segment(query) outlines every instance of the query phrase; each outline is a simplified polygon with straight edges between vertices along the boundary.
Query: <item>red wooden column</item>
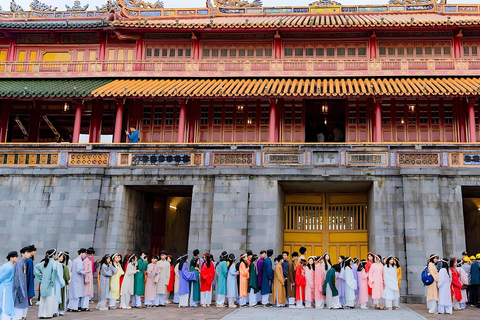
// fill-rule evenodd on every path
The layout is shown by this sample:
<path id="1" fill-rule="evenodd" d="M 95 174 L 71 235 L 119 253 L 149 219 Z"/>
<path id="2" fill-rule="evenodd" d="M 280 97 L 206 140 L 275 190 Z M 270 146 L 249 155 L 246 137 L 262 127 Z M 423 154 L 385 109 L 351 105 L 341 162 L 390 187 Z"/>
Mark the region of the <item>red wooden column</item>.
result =
<path id="1" fill-rule="evenodd" d="M 376 59 L 376 35 L 374 31 L 373 34 L 370 36 L 369 43 L 370 59 Z"/>
<path id="2" fill-rule="evenodd" d="M 99 58 L 98 56 L 99 61 L 105 61 L 106 59 L 106 39 L 102 39 L 101 44 L 100 42 L 99 54 Z"/>
<path id="3" fill-rule="evenodd" d="M 477 142 L 476 135 L 476 131 L 475 114 L 474 105 L 476 101 L 476 99 L 474 98 L 470 98 L 468 105 L 468 117 L 469 137 L 469 141 L 473 143 Z"/>
<path id="4" fill-rule="evenodd" d="M 116 115 L 115 120 L 114 137 L 113 142 L 116 143 L 121 143 L 122 130 L 123 122 L 124 105 L 124 101 L 120 100 L 118 101 L 117 102 Z"/>
<path id="5" fill-rule="evenodd" d="M 456 107 L 457 117 L 459 124 L 459 141 L 462 142 L 466 142 L 467 138 L 466 139 L 466 134 L 465 111 L 463 103 L 463 100 L 459 98 L 456 98 Z"/>
<path id="6" fill-rule="evenodd" d="M 177 143 L 183 143 L 185 142 L 184 138 L 185 134 L 186 112 L 186 104 L 185 100 L 179 100 L 180 106 L 179 120 L 179 124 L 177 130 L 178 130 L 177 135 Z"/>
<path id="7" fill-rule="evenodd" d="M 374 142 L 382 142 L 382 118 L 381 103 L 381 99 L 377 98 L 375 102 L 374 119 L 375 119 L 374 124 Z"/>
<path id="8" fill-rule="evenodd" d="M 16 39 L 11 39 L 8 53 L 7 60 L 8 61 L 12 62 L 16 60 L 15 57 L 15 53 Z"/>
<path id="9" fill-rule="evenodd" d="M 97 101 L 96 100 L 93 104 L 90 124 L 89 141 L 89 143 L 97 143 L 100 141 L 101 129 L 101 120 L 103 112 L 102 108 L 103 108 L 101 102 Z"/>
<path id="10" fill-rule="evenodd" d="M 281 37 L 277 31 L 274 37 L 274 53 L 275 59 L 281 59 L 282 57 L 281 39 Z"/>
<path id="11" fill-rule="evenodd" d="M 82 103 L 79 101 L 74 101 L 75 107 L 76 105 L 75 114 L 74 126 L 73 130 L 72 143 L 79 143 L 79 138 L 81 129 L 82 111 Z"/>
<path id="12" fill-rule="evenodd" d="M 196 109 L 197 111 L 196 104 L 196 100 L 192 100 L 189 106 L 189 110 L 187 115 L 188 121 L 189 130 L 188 131 L 188 143 L 194 143 L 195 141 L 195 130 L 197 118 L 196 115 Z"/>
<path id="13" fill-rule="evenodd" d="M 4 101 L 0 101 L 1 112 L 0 117 L 0 143 L 2 143 L 6 142 L 8 126 L 10 113 L 10 105 L 8 104 Z"/>
<path id="14" fill-rule="evenodd" d="M 191 38 L 193 41 L 193 59 L 195 60 L 199 60 L 200 58 L 200 42 L 198 38 L 195 34 L 196 33 L 192 33 L 192 37 Z"/>
<path id="15" fill-rule="evenodd" d="M 31 115 L 30 124 L 28 131 L 28 142 L 38 142 L 39 138 L 40 124 L 41 119 L 40 108 L 37 107 L 34 101 L 33 107 L 33 111 Z"/>
<path id="16" fill-rule="evenodd" d="M 457 35 L 454 38 L 454 58 L 461 58 L 462 52 L 461 54 L 462 50 L 461 45 L 461 41 L 460 41 L 463 36 L 462 32 L 460 30 Z"/>
<path id="17" fill-rule="evenodd" d="M 275 142 L 279 142 L 276 133 L 277 122 L 276 119 L 277 118 L 276 113 L 277 104 L 275 100 L 276 99 L 270 99 L 270 104 L 269 123 L 269 142 L 271 143 Z"/>

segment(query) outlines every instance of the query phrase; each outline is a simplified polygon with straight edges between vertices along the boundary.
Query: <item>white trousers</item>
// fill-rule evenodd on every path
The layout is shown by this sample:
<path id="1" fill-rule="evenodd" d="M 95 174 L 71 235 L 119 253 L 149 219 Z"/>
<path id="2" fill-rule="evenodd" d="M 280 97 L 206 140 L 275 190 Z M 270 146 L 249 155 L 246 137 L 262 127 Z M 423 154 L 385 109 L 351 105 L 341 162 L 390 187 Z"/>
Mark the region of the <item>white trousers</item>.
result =
<path id="1" fill-rule="evenodd" d="M 235 305 L 235 298 L 231 297 L 229 297 L 228 300 L 228 304 L 229 308 L 233 308 L 237 307 Z"/>
<path id="2" fill-rule="evenodd" d="M 299 299 L 300 297 L 300 299 L 296 301 L 296 307 L 299 308 L 304 308 L 303 303 L 303 299 L 304 297 L 302 295 L 302 290 L 300 289 L 299 291 L 300 295 Z"/>
<path id="3" fill-rule="evenodd" d="M 248 298 L 249 306 L 253 306 L 257 304 L 257 296 L 254 292 L 254 289 L 252 288 L 251 287 Z"/>
<path id="4" fill-rule="evenodd" d="M 133 295 L 132 300 L 132 307 L 141 307 L 142 303 L 141 298 L 141 296 L 137 295 Z"/>
<path id="5" fill-rule="evenodd" d="M 244 297 L 239 298 L 239 305 L 242 306 L 246 305 L 247 301 L 247 297 L 243 296 Z"/>
<path id="6" fill-rule="evenodd" d="M 120 301 L 120 308 L 128 308 L 129 306 L 131 295 L 128 293 L 126 293 L 122 295 Z"/>
<path id="7" fill-rule="evenodd" d="M 14 315 L 13 319 L 17 319 L 26 318 L 27 314 L 28 308 L 21 309 L 17 308 L 14 308 L 15 312 L 15 317 Z"/>
<path id="8" fill-rule="evenodd" d="M 324 300 L 318 299 L 320 300 L 315 300 L 315 308 L 318 309 L 322 309 L 324 308 L 325 300 Z"/>
<path id="9" fill-rule="evenodd" d="M 165 305 L 165 296 L 167 295 L 163 294 L 157 294 L 155 299 L 154 302 L 154 303 L 156 306 L 161 305 Z"/>
<path id="10" fill-rule="evenodd" d="M 41 318 L 51 318 L 55 314 L 58 312 L 58 303 L 55 298 L 54 289 L 55 288 L 52 288 L 50 296 L 46 297 L 41 296 L 40 299 L 40 304 L 38 313 L 38 317 Z"/>
<path id="11" fill-rule="evenodd" d="M 262 300 L 262 304 L 265 305 L 269 303 L 269 294 L 264 294 L 266 295 L 261 295 Z"/>
<path id="12" fill-rule="evenodd" d="M 309 300 L 305 300 L 305 306 L 306 308 L 310 308 L 312 305 L 310 301 Z"/>
<path id="13" fill-rule="evenodd" d="M 282 307 L 286 306 L 285 305 L 285 303 L 281 304 L 279 303 L 278 298 L 278 294 L 276 294 L 276 299 L 275 297 L 276 302 L 276 306 L 277 308 Z"/>
<path id="14" fill-rule="evenodd" d="M 217 298 L 216 304 L 220 306 L 223 306 L 225 303 L 225 296 L 227 295 L 223 294 L 219 294 L 218 293 Z"/>
<path id="15" fill-rule="evenodd" d="M 437 304 L 438 304 L 437 300 L 429 300 L 431 301 L 427 301 L 427 307 L 430 314 L 433 314 L 438 311 Z"/>
<path id="16" fill-rule="evenodd" d="M 363 309 L 367 308 L 367 303 L 364 303 L 360 305 L 360 308 Z"/>
<path id="17" fill-rule="evenodd" d="M 390 300 L 386 299 L 385 300 L 385 307 L 388 308 L 392 308 L 392 306 L 394 307 L 398 307 L 399 303 L 399 299 Z"/>
<path id="18" fill-rule="evenodd" d="M 110 298 L 109 301 L 109 307 L 115 307 L 116 305 L 116 301 L 117 303 L 116 299 Z"/>
<path id="19" fill-rule="evenodd" d="M 201 297 L 200 301 L 201 305 L 210 305 L 212 300 L 212 292 L 210 291 L 203 291 L 205 292 L 201 292 Z"/>
<path id="20" fill-rule="evenodd" d="M 80 299 L 78 298 L 76 299 L 69 299 L 68 308 L 69 309 L 74 310 L 78 310 L 79 306 L 79 301 Z"/>
<path id="21" fill-rule="evenodd" d="M 107 299 L 102 299 L 101 301 L 100 299 L 97 305 L 97 309 L 105 309 L 106 307 Z"/>
<path id="22" fill-rule="evenodd" d="M 288 300 L 289 306 L 294 307 L 295 303 L 295 298 L 293 297 L 289 297 Z"/>
<path id="23" fill-rule="evenodd" d="M 178 293 L 175 293 L 173 298 L 173 302 L 175 303 L 179 303 L 179 297 Z"/>
<path id="24" fill-rule="evenodd" d="M 262 301 L 262 297 L 260 289 L 259 290 L 256 295 L 257 296 L 256 298 L 257 302 L 261 302 Z"/>
<path id="25" fill-rule="evenodd" d="M 346 302 L 346 306 L 353 308 L 354 308 L 355 304 L 355 301 L 353 300 L 347 300 Z"/>
<path id="26" fill-rule="evenodd" d="M 88 295 L 85 296 L 80 298 L 80 304 L 81 308 L 86 309 L 88 309 L 89 308 L 90 296 Z"/>
<path id="27" fill-rule="evenodd" d="M 441 314 L 452 314 L 452 306 L 448 306 L 438 305 L 438 313 Z"/>
<path id="28" fill-rule="evenodd" d="M 184 295 L 179 295 L 179 307 L 187 307 L 188 305 L 188 301 L 189 295 L 187 294 L 182 294 Z"/>

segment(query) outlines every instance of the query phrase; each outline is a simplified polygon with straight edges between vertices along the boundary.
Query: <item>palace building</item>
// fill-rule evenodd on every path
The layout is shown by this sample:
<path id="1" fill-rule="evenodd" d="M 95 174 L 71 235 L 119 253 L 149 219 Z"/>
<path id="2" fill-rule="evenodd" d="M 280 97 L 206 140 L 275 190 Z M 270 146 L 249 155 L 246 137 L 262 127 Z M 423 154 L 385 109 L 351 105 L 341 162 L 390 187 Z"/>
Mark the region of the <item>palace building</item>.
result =
<path id="1" fill-rule="evenodd" d="M 133 0 L 110 1 L 96 10 L 78 2 L 66 5 L 64 11 L 36 0 L 26 9 L 12 1 L 9 8 L 0 9 L 0 207 L 0 254 L 35 242 L 40 254 L 52 247 L 74 252 L 79 248 L 93 246 L 98 254 L 146 250 L 153 253 L 164 249 L 177 256 L 195 249 L 213 253 L 268 249 L 293 251 L 305 245 L 309 256 L 329 252 L 334 260 L 341 254 L 365 259 L 368 251 L 399 256 L 403 271 L 401 293 L 405 301 L 422 301 L 425 292 L 419 276 L 430 254 L 459 257 L 462 251 L 480 253 L 480 99 L 480 4 L 459 5 L 425 0 L 392 0 L 389 4 L 348 6 L 326 1 L 295 7 L 262 7 L 261 1 L 216 0 L 202 8 L 164 8 L 162 2 L 150 3 Z M 140 143 L 129 143 L 125 130 L 134 125 L 139 131 Z"/>

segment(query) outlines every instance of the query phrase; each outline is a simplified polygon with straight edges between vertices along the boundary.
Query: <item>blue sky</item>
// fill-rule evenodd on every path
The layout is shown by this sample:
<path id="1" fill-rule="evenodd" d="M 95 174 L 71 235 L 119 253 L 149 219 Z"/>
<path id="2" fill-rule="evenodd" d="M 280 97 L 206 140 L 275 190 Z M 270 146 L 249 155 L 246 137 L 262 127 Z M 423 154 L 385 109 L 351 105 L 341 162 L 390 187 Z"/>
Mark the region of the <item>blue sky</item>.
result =
<path id="1" fill-rule="evenodd" d="M 190 8 L 205 7 L 205 0 L 187 0 L 179 2 L 178 0 L 163 0 L 166 8 L 174 8 L 185 7 Z M 264 7 L 285 6 L 291 6 L 295 5 L 302 6 L 306 6 L 314 0 L 263 0 Z M 42 0 L 47 4 L 58 8 L 63 11 L 65 8 L 65 4 L 70 6 L 73 5 L 74 0 Z M 81 0 L 81 4 L 90 4 L 90 8 L 94 10 L 95 5 L 99 6 L 99 4 L 106 3 L 106 0 Z M 480 3 L 480 0 L 447 0 L 448 3 Z M 21 5 L 25 10 L 29 10 L 29 4 L 32 0 L 16 0 L 17 4 Z M 3 10 L 8 10 L 10 5 L 10 0 L 0 0 L 0 6 L 2 6 Z M 367 4 L 384 4 L 388 3 L 388 0 L 369 0 L 364 3 Z M 341 3 L 346 5 L 359 4 L 359 0 L 340 0 Z M 151 0 L 152 3 L 157 0 Z"/>

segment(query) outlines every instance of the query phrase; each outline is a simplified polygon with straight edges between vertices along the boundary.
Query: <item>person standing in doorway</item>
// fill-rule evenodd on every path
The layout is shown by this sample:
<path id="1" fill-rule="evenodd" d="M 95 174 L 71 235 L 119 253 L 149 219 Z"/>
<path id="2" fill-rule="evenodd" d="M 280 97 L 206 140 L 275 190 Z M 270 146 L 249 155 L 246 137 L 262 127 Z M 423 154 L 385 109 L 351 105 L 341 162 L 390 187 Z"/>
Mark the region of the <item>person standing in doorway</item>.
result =
<path id="1" fill-rule="evenodd" d="M 165 307 L 165 300 L 166 296 L 167 288 L 170 278 L 170 265 L 166 259 L 168 254 L 166 251 L 160 251 L 160 259 L 157 263 L 159 275 L 156 287 L 157 289 L 156 293 L 157 293 L 155 302 L 155 306 L 160 307 Z"/>
<path id="2" fill-rule="evenodd" d="M 138 143 L 139 141 L 139 132 L 140 131 L 136 130 L 136 126 L 133 125 L 129 127 L 130 131 L 130 134 L 128 130 L 125 131 L 125 132 L 128 138 L 130 143 Z"/>

